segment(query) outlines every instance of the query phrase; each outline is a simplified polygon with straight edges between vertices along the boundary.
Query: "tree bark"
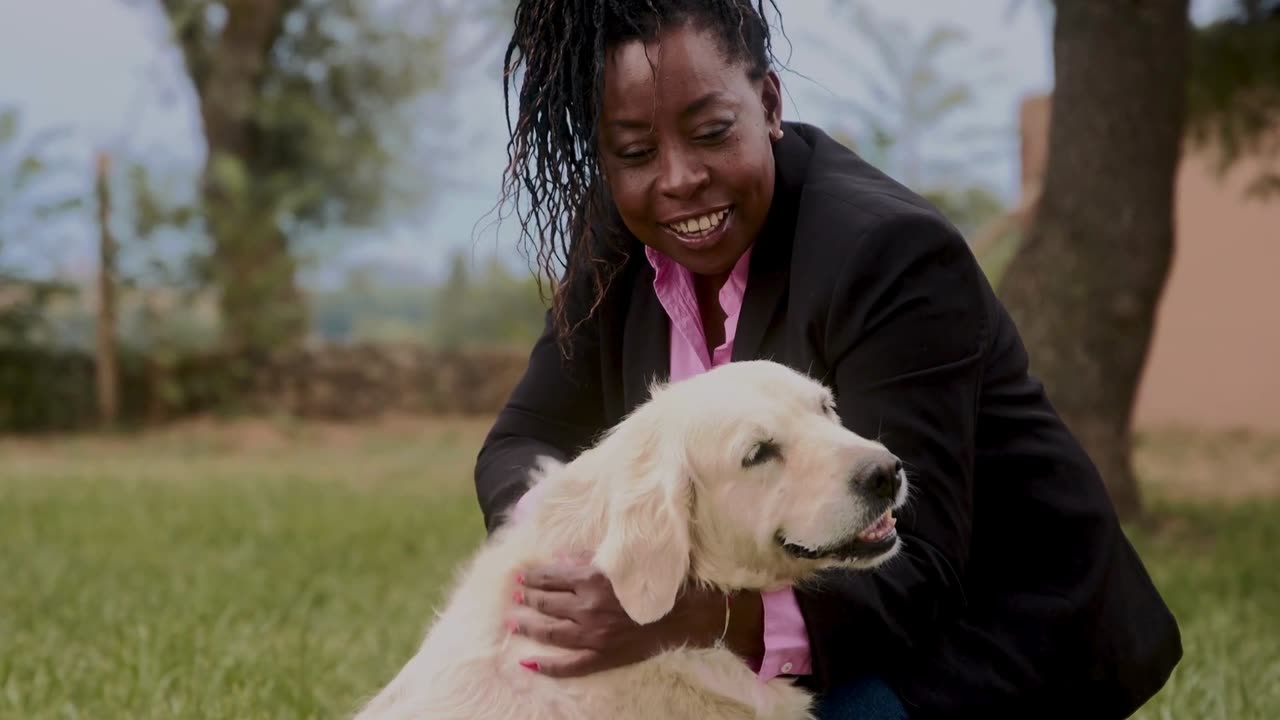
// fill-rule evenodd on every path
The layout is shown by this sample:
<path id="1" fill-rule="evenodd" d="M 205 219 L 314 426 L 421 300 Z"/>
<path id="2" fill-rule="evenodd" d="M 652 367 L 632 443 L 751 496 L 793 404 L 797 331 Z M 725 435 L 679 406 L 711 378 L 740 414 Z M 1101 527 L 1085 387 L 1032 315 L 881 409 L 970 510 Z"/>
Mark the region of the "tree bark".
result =
<path id="1" fill-rule="evenodd" d="M 220 312 L 225 343 L 232 348 L 258 350 L 296 343 L 304 336 L 306 313 L 295 276 L 295 262 L 283 231 L 277 226 L 273 199 L 255 188 L 260 181 L 253 172 L 255 156 L 268 150 L 259 146 L 258 100 L 273 46 L 281 33 L 285 16 L 297 5 L 297 0 L 233 0 L 222 3 L 226 11 L 225 26 L 202 60 L 207 74 L 195 82 L 200 94 L 200 108 L 208 149 L 203 192 L 207 217 L 215 243 L 213 258 L 214 280 L 220 294 Z M 221 162 L 230 160 L 239 170 L 234 183 Z"/>
<path id="2" fill-rule="evenodd" d="M 1042 379 L 1053 402 L 1098 465 L 1121 517 L 1134 518 L 1141 513 L 1141 498 L 1131 460 L 1131 419 L 1136 393 L 1149 348 L 1156 312 L 1172 260 L 1175 177 L 1181 154 L 1189 48 L 1188 0 L 1059 0 L 1054 27 L 1055 85 L 1050 124 L 1048 161 L 1041 195 L 1028 235 L 1001 282 L 1001 294 L 1022 333 L 1032 360 L 1032 371 Z"/>

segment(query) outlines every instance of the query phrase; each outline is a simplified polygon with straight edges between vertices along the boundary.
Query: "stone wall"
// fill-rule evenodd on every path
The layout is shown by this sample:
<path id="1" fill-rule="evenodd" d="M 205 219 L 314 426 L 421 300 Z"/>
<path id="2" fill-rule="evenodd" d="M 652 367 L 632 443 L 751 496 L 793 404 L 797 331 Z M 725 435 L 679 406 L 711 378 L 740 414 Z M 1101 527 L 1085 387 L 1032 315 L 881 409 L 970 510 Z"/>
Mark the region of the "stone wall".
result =
<path id="1" fill-rule="evenodd" d="M 248 410 L 319 419 L 350 419 L 372 417 L 382 414 L 427 414 L 456 415 L 495 414 L 525 370 L 527 356 L 524 352 L 468 350 L 464 351 L 435 350 L 418 347 L 369 345 L 363 346 L 317 348 L 279 354 L 253 365 L 248 386 L 240 393 Z"/>
<path id="2" fill-rule="evenodd" d="M 144 356 L 124 354 L 121 359 L 121 423 L 138 426 L 209 413 L 293 416 L 306 419 L 351 420 L 388 415 L 488 415 L 498 411 L 525 369 L 528 350 L 445 350 L 411 346 L 366 345 L 317 347 L 251 357 L 212 353 L 179 357 L 166 362 Z M 93 355 L 76 351 L 0 350 L 0 432 L 77 430 L 96 426 Z"/>

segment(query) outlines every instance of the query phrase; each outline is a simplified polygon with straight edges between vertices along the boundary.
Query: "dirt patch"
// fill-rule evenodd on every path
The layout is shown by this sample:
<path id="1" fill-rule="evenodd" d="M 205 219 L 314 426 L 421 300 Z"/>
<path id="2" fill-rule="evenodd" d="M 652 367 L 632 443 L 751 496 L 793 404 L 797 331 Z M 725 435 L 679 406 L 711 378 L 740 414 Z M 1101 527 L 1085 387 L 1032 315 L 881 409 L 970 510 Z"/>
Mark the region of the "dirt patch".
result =
<path id="1" fill-rule="evenodd" d="M 208 417 L 188 420 L 134 434 L 75 434 L 38 438 L 0 438 L 0 461 L 21 464 L 62 464 L 90 458 L 100 462 L 176 463 L 238 458 L 238 462 L 271 463 L 308 459 L 317 465 L 344 457 L 380 458 L 411 450 L 422 455 L 423 464 L 445 452 L 451 463 L 465 465 L 472 461 L 492 418 L 389 416 L 365 421 L 300 421 L 287 418 L 263 418 L 227 420 Z M 1135 467 L 1148 494 L 1171 499 L 1237 501 L 1261 497 L 1280 497 L 1280 435 L 1239 432 L 1209 432 L 1171 428 L 1139 433 L 1135 448 Z"/>
<path id="2" fill-rule="evenodd" d="M 286 450 L 306 446 L 334 449 L 363 447 L 371 442 L 431 442 L 460 432 L 470 436 L 484 431 L 491 423 L 490 419 L 390 415 L 373 419 L 352 421 L 297 420 L 289 418 L 258 418 L 229 421 L 206 418 L 183 421 L 148 434 L 160 440 L 180 441 L 191 438 L 199 438 L 222 446 L 229 451 L 254 452 Z"/>
<path id="3" fill-rule="evenodd" d="M 1134 460 L 1136 472 L 1150 492 L 1174 499 L 1238 501 L 1261 497 L 1280 497 L 1280 436 L 1242 431 L 1212 433 L 1194 430 L 1172 428 L 1140 433 L 1135 446 Z"/>
<path id="4" fill-rule="evenodd" d="M 255 455 L 319 448 L 329 451 L 367 447 L 371 445 L 416 444 L 438 444 L 460 437 L 475 445 L 493 422 L 490 418 L 386 415 L 375 419 L 355 421 L 296 420 L 288 417 L 223 419 L 214 417 L 202 417 L 178 421 L 159 427 L 131 433 L 71 433 L 29 437 L 0 437 L 0 457 L 25 458 L 94 452 L 108 456 L 122 450 L 135 451 L 149 447 L 160 448 L 196 447 L 228 454 Z"/>

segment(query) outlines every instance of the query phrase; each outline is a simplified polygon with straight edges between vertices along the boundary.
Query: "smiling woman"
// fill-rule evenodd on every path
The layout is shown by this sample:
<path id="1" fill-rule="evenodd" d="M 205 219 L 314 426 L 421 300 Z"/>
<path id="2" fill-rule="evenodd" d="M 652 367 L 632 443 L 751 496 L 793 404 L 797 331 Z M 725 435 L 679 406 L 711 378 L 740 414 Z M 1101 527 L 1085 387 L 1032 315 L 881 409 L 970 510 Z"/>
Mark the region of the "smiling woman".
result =
<path id="1" fill-rule="evenodd" d="M 652 379 L 680 381 L 733 361 L 769 358 L 819 379 L 833 391 L 832 413 L 851 431 L 883 442 L 904 464 L 864 474 L 849 490 L 896 493 L 906 475 L 913 489 L 906 507 L 890 516 L 846 519 L 858 553 L 900 539 L 903 552 L 873 572 L 835 571 L 815 585 L 729 593 L 690 585 L 665 617 L 642 627 L 626 615 L 601 572 L 572 563 L 529 568 L 509 610 L 512 631 L 570 652 L 525 659 L 527 669 L 555 677 L 580 676 L 641 661 L 671 646 L 724 643 L 765 680 L 787 675 L 819 692 L 822 719 L 978 716 L 1127 717 L 1161 687 L 1182 655 L 1178 628 L 1121 529 L 1097 470 L 1057 415 L 1034 376 L 1017 332 L 955 227 L 919 195 L 883 174 L 817 127 L 783 120 L 782 85 L 772 65 L 766 3 L 743 0 L 520 0 L 507 59 L 507 79 L 520 84 L 505 188 L 522 212 L 522 231 L 555 289 L 545 331 L 533 348 L 527 371 L 496 420 L 476 461 L 475 486 L 489 531 L 540 500 L 526 482 L 540 455 L 566 462 L 647 400 Z M 743 459 L 763 475 L 805 460 L 788 448 L 763 445 Z M 764 528 L 751 542 L 781 543 L 794 553 L 843 551 Z"/>
<path id="2" fill-rule="evenodd" d="M 772 141 L 781 135 L 782 98 L 779 78 L 770 65 L 771 35 L 763 20 L 765 2 L 673 0 L 592 3 L 521 2 L 516 9 L 516 29 L 506 56 L 511 73 L 522 63 L 527 71 L 519 93 L 522 119 L 508 146 L 511 159 L 505 190 L 511 200 L 522 190 L 529 195 L 521 230 L 548 279 L 566 272 L 553 297 L 553 311 L 561 340 L 569 331 L 566 302 L 573 288 L 588 281 L 597 293 L 608 285 L 619 267 L 599 258 L 601 248 L 622 254 L 636 239 L 711 281 L 698 286 L 704 294 L 725 279 L 761 230 L 773 189 Z M 592 42 L 549 43 L 548 31 Z M 688 33 L 680 27 L 693 20 L 710 33 Z M 573 239 L 589 235 L 596 249 Z M 664 26 L 678 31 L 662 36 Z"/>

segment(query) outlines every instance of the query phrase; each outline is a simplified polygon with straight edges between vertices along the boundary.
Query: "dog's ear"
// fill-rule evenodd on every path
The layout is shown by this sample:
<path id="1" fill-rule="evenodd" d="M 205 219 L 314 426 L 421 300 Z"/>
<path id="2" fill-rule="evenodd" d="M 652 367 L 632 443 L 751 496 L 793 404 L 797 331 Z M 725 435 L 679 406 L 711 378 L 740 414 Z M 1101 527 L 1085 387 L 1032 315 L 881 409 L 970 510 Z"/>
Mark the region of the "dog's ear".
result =
<path id="1" fill-rule="evenodd" d="M 620 469 L 610 500 L 603 540 L 593 562 L 611 581 L 615 594 L 626 612 L 636 623 L 647 624 L 656 621 L 670 612 L 690 569 L 690 521 L 692 501 L 692 483 L 683 456 L 651 456 Z"/>

